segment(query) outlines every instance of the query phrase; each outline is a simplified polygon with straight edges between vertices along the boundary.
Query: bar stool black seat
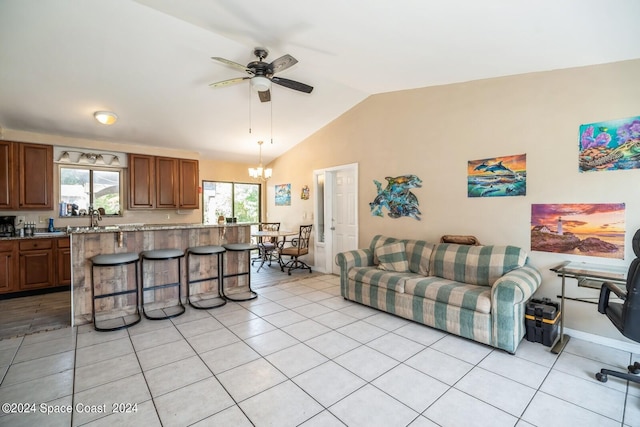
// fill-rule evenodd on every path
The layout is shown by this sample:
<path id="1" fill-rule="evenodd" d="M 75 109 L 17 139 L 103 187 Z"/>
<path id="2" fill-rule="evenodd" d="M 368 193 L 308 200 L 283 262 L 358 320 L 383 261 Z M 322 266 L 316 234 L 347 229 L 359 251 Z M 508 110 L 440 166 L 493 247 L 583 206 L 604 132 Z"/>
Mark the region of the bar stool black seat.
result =
<path id="1" fill-rule="evenodd" d="M 181 298 L 181 260 L 184 256 L 184 252 L 179 249 L 168 248 L 170 249 L 161 249 L 144 251 L 140 254 L 142 275 L 141 287 L 142 299 L 142 310 L 145 318 L 152 320 L 161 320 L 176 317 L 184 313 L 186 309 L 183 304 Z M 155 284 L 152 286 L 145 287 L 144 280 L 144 267 L 145 261 L 164 261 L 177 259 L 178 267 L 178 273 L 177 282 L 161 284 Z M 175 312 L 167 313 L 168 306 L 161 309 L 164 314 L 159 316 L 149 315 L 145 309 L 145 300 L 144 293 L 148 291 L 155 291 L 159 289 L 169 288 L 170 287 L 177 287 L 178 293 L 178 303 L 175 307 Z"/>
<path id="2" fill-rule="evenodd" d="M 230 296 L 225 293 L 224 285 L 220 288 L 222 296 L 227 300 L 239 302 L 253 300 L 259 295 L 251 289 L 251 261 L 250 252 L 257 249 L 257 245 L 249 243 L 231 243 L 222 245 L 226 250 L 228 255 L 231 252 L 245 252 L 247 262 L 246 263 L 246 271 L 240 271 L 236 273 L 224 274 L 222 279 L 227 279 L 227 278 L 247 276 L 248 297 L 242 297 Z"/>
<path id="3" fill-rule="evenodd" d="M 112 331 L 122 329 L 137 324 L 141 319 L 139 308 L 139 299 L 138 267 L 139 257 L 137 253 L 129 253 L 104 254 L 98 255 L 91 258 L 91 282 L 92 304 L 92 319 L 94 327 L 97 331 Z M 96 300 L 128 294 L 135 294 L 135 313 L 127 316 L 121 316 L 123 322 L 117 326 L 107 327 L 101 327 L 96 320 Z M 127 289 L 96 295 L 96 289 L 94 277 L 94 272 L 95 268 L 110 268 L 130 265 L 134 263 L 135 269 L 135 287 Z M 112 322 L 112 318 L 105 322 Z"/>
<path id="4" fill-rule="evenodd" d="M 221 307 L 227 302 L 222 295 L 223 279 L 223 256 L 226 251 L 225 247 L 213 245 L 207 245 L 203 246 L 189 247 L 186 251 L 187 288 L 187 300 L 190 305 L 197 309 L 209 309 Z M 190 260 L 191 256 L 211 256 L 216 254 L 217 260 L 217 272 L 215 276 L 204 277 L 197 279 L 192 279 L 191 274 L 191 265 Z M 196 283 L 217 280 L 218 290 L 218 296 L 211 298 L 201 299 L 197 301 L 192 301 L 191 295 L 191 285 Z"/>

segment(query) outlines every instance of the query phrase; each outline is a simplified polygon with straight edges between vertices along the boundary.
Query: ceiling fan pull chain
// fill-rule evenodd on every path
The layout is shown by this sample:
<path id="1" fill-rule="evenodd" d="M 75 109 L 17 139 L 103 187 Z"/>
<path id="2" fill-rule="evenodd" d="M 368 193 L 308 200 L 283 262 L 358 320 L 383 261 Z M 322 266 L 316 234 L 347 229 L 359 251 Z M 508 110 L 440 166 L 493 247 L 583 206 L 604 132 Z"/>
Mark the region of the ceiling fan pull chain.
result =
<path id="1" fill-rule="evenodd" d="M 249 90 L 249 134 L 253 133 L 252 132 L 252 112 L 251 93 L 251 88 L 252 87 L 248 86 Z"/>

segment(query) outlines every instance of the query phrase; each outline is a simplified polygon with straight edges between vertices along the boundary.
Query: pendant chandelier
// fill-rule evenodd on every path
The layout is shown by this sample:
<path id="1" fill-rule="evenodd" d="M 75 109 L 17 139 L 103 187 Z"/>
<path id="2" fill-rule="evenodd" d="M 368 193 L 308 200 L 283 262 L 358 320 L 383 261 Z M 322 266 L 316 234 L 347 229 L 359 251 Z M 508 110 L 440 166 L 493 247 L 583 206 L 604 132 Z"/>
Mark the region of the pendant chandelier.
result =
<path id="1" fill-rule="evenodd" d="M 263 141 L 258 141 L 259 149 L 259 165 L 255 168 L 250 168 L 248 169 L 250 177 L 264 182 L 269 179 L 272 175 L 272 168 L 263 168 L 262 155 L 262 149 Z"/>

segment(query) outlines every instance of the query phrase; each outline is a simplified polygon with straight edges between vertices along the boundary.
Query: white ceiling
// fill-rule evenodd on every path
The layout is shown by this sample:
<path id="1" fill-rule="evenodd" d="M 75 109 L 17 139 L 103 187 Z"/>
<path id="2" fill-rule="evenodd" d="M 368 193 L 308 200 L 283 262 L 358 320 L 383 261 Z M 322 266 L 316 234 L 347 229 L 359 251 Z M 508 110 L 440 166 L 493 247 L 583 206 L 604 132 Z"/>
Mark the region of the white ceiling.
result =
<path id="1" fill-rule="evenodd" d="M 0 0 L 0 125 L 4 128 L 115 142 L 175 148 L 200 152 L 203 157 L 252 163 L 257 158 L 257 140 L 274 141 L 263 146 L 264 160 L 274 159 L 370 95 L 385 92 L 501 76 L 640 58 L 640 0 L 350 0 L 303 1 L 299 0 Z M 209 59 L 216 55 L 244 65 L 255 59 L 252 52 L 255 46 L 265 46 L 270 52 L 267 62 L 289 53 L 300 62 L 277 75 L 314 86 L 311 95 L 272 85 L 272 103 L 260 103 L 256 93 L 250 93 L 249 82 L 217 89 L 207 87 L 212 82 L 244 76 L 243 72 Z M 110 127 L 97 124 L 91 116 L 96 109 L 116 111 L 120 121 Z"/>

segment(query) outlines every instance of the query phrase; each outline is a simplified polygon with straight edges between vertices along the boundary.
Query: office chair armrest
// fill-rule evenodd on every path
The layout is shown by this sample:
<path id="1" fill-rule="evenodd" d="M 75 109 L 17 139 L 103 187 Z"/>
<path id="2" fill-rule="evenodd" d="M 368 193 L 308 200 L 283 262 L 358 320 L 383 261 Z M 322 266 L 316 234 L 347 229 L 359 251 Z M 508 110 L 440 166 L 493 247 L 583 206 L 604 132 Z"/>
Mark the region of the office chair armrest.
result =
<path id="1" fill-rule="evenodd" d="M 598 311 L 602 314 L 606 314 L 606 308 L 609 302 L 610 294 L 612 291 L 619 299 L 626 300 L 626 293 L 616 285 L 612 283 L 608 282 L 604 282 L 602 285 L 599 299 L 598 304 Z"/>

